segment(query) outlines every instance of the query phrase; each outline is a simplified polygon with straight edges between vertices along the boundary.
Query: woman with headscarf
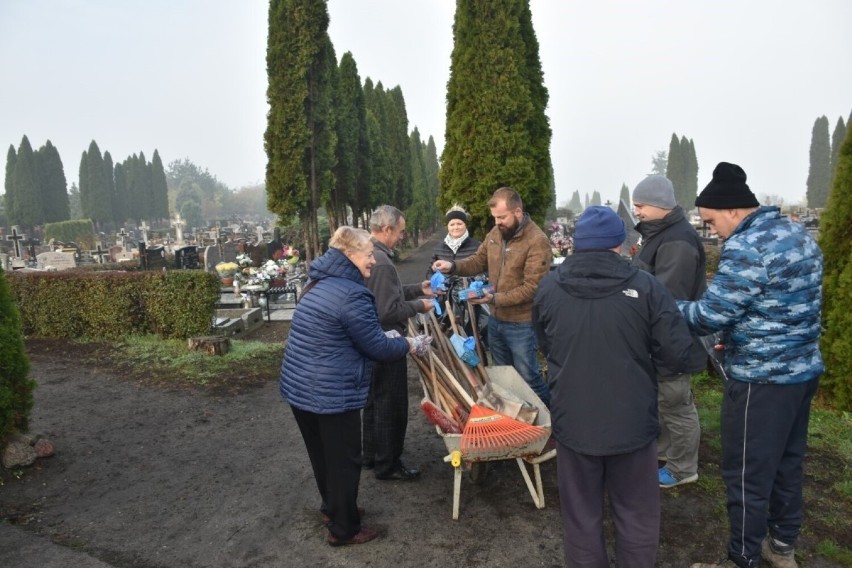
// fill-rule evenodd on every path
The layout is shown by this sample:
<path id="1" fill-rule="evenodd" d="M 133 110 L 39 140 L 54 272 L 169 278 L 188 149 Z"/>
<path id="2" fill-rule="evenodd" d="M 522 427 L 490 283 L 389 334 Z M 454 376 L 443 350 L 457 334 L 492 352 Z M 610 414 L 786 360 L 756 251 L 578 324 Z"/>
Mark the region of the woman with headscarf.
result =
<path id="1" fill-rule="evenodd" d="M 481 243 L 469 235 L 467 224 L 469 217 L 468 213 L 459 205 L 455 205 L 447 211 L 445 219 L 447 223 L 447 234 L 443 241 L 436 244 L 427 274 L 429 278 L 434 272 L 430 267 L 437 260 L 444 260 L 453 261 L 463 259 L 475 253 Z"/>

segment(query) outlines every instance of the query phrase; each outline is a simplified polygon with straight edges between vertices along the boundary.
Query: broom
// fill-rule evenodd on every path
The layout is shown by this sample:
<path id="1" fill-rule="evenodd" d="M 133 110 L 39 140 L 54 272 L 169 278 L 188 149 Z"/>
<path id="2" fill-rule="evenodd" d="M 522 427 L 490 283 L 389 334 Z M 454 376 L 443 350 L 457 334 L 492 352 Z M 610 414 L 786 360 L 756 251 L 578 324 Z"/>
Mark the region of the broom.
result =
<path id="1" fill-rule="evenodd" d="M 471 409 L 469 417 L 464 427 L 460 442 L 460 449 L 463 456 L 469 460 L 484 460 L 492 458 L 501 458 L 514 453 L 513 450 L 521 450 L 528 446 L 546 442 L 550 435 L 550 430 L 537 426 L 528 424 L 494 411 L 486 407 L 476 404 Z"/>

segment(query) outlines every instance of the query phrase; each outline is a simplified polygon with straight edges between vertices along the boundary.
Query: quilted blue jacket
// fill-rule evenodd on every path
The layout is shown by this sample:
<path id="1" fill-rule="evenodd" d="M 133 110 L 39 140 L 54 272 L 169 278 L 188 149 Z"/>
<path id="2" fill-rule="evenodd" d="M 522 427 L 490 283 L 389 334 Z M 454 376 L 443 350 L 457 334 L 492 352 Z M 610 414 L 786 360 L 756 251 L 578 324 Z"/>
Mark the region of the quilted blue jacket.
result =
<path id="1" fill-rule="evenodd" d="M 406 338 L 387 338 L 379 324 L 373 295 L 366 286 L 358 268 L 338 249 L 331 249 L 314 261 L 309 270 L 309 278 L 316 283 L 297 305 L 291 325 L 281 367 L 279 384 L 282 397 L 292 405 L 302 410 L 322 414 L 331 414 L 360 409 L 366 405 L 371 376 L 372 360 L 391 361 L 405 357 L 409 348 Z"/>
<path id="2" fill-rule="evenodd" d="M 725 371 L 731 379 L 747 382 L 780 384 L 799 383 L 818 378 L 825 371 L 819 348 L 823 261 L 819 247 L 803 226 L 781 216 L 778 207 L 761 207 L 743 220 L 724 243 L 716 275 L 702 298 L 693 302 L 677 302 L 691 328 L 702 334 L 723 331 L 725 336 Z"/>

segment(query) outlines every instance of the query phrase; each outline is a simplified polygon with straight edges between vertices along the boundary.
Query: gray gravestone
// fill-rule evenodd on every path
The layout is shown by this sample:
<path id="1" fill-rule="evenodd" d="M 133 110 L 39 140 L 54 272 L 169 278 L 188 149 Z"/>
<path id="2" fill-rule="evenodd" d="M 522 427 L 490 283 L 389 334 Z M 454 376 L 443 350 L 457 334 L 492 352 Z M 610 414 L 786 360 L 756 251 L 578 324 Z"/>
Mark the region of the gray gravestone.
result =
<path id="1" fill-rule="evenodd" d="M 222 262 L 222 257 L 218 245 L 209 245 L 204 250 L 204 267 L 205 271 L 214 271 L 217 263 Z"/>
<path id="2" fill-rule="evenodd" d="M 66 252 L 44 252 L 37 255 L 37 268 L 44 269 L 52 268 L 58 271 L 74 268 L 77 266 L 74 253 Z"/>

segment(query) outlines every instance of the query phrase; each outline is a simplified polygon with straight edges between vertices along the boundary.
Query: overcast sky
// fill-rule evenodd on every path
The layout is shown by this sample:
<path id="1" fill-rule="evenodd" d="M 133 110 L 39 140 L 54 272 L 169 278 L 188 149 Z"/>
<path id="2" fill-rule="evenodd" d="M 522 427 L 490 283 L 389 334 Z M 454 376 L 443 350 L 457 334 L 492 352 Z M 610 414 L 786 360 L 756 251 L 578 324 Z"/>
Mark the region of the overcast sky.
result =
<path id="1" fill-rule="evenodd" d="M 717 161 L 732 161 L 744 167 L 754 193 L 779 195 L 789 204 L 804 199 L 811 131 L 816 117 L 827 115 L 832 133 L 839 116 L 847 120 L 852 110 L 851 35 L 852 3 L 847 0 L 758 0 L 622 1 L 532 0 L 531 7 L 550 104 L 547 111 L 553 132 L 552 154 L 559 205 L 567 202 L 576 189 L 583 196 L 599 190 L 604 200 L 616 200 L 623 182 L 632 188 L 650 171 L 654 153 L 667 149 L 672 133 L 694 140 L 699 163 L 699 190 L 708 182 Z M 36 149 L 50 139 L 62 157 L 69 185 L 77 181 L 80 156 L 92 139 L 117 162 L 142 150 L 150 161 L 155 147 L 165 164 L 186 157 L 234 189 L 264 181 L 266 159 L 263 144 L 267 107 L 265 64 L 267 1 L 261 0 L 0 0 L 0 162 L 4 167 L 9 144 L 17 148 L 24 133 Z M 417 125 L 424 141 L 431 135 L 442 150 L 455 1 L 449 0 L 329 0 L 330 35 L 338 57 L 351 50 L 362 77 L 403 89 L 411 129 Z"/>

